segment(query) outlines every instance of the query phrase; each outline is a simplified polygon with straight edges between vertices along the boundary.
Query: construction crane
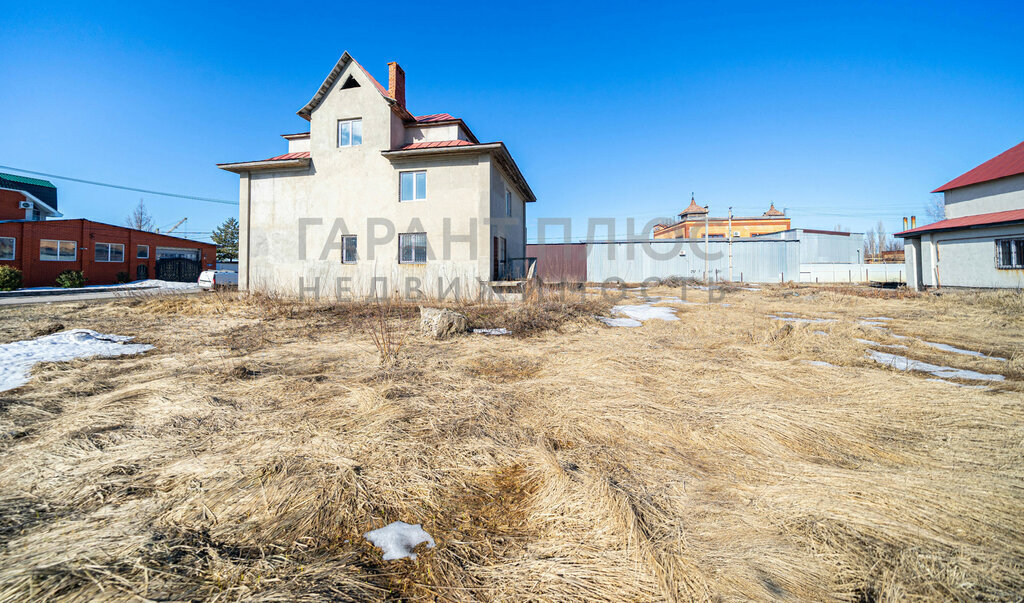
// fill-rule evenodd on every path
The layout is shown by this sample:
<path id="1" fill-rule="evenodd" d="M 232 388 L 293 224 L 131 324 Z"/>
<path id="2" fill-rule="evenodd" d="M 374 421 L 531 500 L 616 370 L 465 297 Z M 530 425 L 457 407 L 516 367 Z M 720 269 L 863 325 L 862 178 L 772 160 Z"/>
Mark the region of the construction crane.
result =
<path id="1" fill-rule="evenodd" d="M 162 234 L 168 234 L 172 232 L 176 229 L 188 219 L 189 218 L 185 217 L 180 220 L 172 226 L 164 233 Z M 160 233 L 159 229 L 157 229 L 156 233 Z"/>

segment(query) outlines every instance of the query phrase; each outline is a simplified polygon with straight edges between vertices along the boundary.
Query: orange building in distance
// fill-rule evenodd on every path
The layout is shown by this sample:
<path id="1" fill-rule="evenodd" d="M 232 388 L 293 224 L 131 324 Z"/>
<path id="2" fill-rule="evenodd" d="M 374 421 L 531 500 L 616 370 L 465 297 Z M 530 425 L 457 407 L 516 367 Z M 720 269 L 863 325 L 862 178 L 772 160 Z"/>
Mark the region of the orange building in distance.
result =
<path id="1" fill-rule="evenodd" d="M 680 220 L 672 225 L 659 224 L 655 227 L 653 235 L 655 239 L 704 238 L 705 220 L 710 238 L 728 238 L 730 231 L 730 219 L 726 217 L 706 217 L 709 209 L 697 205 L 692 196 L 691 203 L 679 216 Z M 733 237 L 744 238 L 753 236 L 778 232 L 790 229 L 790 219 L 772 205 L 761 217 L 732 217 L 731 224 Z"/>

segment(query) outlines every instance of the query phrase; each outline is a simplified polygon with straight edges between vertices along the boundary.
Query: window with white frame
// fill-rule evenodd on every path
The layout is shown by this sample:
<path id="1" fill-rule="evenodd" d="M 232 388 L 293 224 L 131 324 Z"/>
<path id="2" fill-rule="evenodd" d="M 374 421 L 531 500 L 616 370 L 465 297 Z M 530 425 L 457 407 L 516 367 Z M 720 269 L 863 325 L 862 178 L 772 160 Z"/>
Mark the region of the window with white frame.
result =
<path id="1" fill-rule="evenodd" d="M 400 173 L 400 201 L 413 201 L 426 199 L 426 171 L 409 171 Z"/>
<path id="2" fill-rule="evenodd" d="M 347 120 L 339 120 L 338 125 L 338 147 L 357 146 L 361 144 L 362 136 L 362 132 L 361 119 L 349 119 Z"/>
<path id="3" fill-rule="evenodd" d="M 137 259 L 149 259 L 149 245 L 138 245 L 137 248 L 137 256 L 136 254 Z"/>
<path id="4" fill-rule="evenodd" d="M 512 216 L 512 192 L 506 189 L 505 194 L 505 216 Z"/>
<path id="5" fill-rule="evenodd" d="M 15 260 L 16 244 L 16 239 L 13 237 L 0 237 L 0 260 Z"/>
<path id="6" fill-rule="evenodd" d="M 422 264 L 426 263 L 427 257 L 427 252 L 426 233 L 404 233 L 399 235 L 399 263 L 408 264 Z"/>
<path id="7" fill-rule="evenodd" d="M 354 235 L 347 235 L 342 237 L 342 263 L 356 263 L 357 259 L 357 237 Z"/>
<path id="8" fill-rule="evenodd" d="M 77 242 L 73 241 L 42 239 L 40 241 L 40 261 L 75 261 L 77 258 Z"/>
<path id="9" fill-rule="evenodd" d="M 124 262 L 124 245 L 112 243 L 96 243 L 94 250 L 96 262 Z"/>
<path id="10" fill-rule="evenodd" d="M 1024 268 L 1024 238 L 1016 238 L 1014 239 L 998 239 L 995 241 L 996 249 L 996 265 L 997 269 L 1020 269 Z"/>

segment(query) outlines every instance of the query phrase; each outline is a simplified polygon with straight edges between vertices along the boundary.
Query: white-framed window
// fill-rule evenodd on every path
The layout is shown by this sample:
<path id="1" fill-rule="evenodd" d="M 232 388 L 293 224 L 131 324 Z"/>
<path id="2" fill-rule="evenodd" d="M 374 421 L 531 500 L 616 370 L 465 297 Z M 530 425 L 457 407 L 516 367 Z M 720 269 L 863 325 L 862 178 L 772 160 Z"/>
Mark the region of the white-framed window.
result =
<path id="1" fill-rule="evenodd" d="M 400 201 L 413 201 L 426 199 L 426 171 L 408 171 L 400 173 Z"/>
<path id="2" fill-rule="evenodd" d="M 40 261 L 75 261 L 77 258 L 77 242 L 73 241 L 42 239 L 40 241 Z"/>
<path id="3" fill-rule="evenodd" d="M 399 235 L 399 263 L 408 264 L 422 264 L 426 263 L 427 257 L 427 250 L 426 233 L 404 233 Z"/>
<path id="4" fill-rule="evenodd" d="M 15 260 L 16 244 L 16 237 L 0 237 L 0 260 Z"/>
<path id="5" fill-rule="evenodd" d="M 124 244 L 104 243 L 99 242 L 94 244 L 95 262 L 124 262 Z"/>
<path id="6" fill-rule="evenodd" d="M 149 245 L 137 245 L 137 253 L 136 255 L 137 259 L 149 259 Z"/>
<path id="7" fill-rule="evenodd" d="M 512 214 L 512 192 L 506 189 L 505 192 L 505 215 L 510 217 Z"/>
<path id="8" fill-rule="evenodd" d="M 346 235 L 342 237 L 342 263 L 357 263 L 357 237 L 354 235 Z"/>
<path id="9" fill-rule="evenodd" d="M 1014 239 L 998 239 L 995 241 L 996 251 L 996 265 L 997 269 L 1020 269 L 1024 268 L 1024 238 L 1016 238 Z"/>
<path id="10" fill-rule="evenodd" d="M 361 144 L 362 136 L 362 132 L 361 119 L 338 120 L 338 147 L 357 146 Z"/>

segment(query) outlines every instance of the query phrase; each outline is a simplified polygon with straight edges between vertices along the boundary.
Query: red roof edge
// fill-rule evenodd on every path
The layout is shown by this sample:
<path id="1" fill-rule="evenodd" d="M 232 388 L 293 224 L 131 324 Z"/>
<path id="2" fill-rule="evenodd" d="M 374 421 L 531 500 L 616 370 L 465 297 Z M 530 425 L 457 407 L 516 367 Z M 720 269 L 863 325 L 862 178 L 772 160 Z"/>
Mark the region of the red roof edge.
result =
<path id="1" fill-rule="evenodd" d="M 906 237 L 928 232 L 994 225 L 1013 222 L 1024 222 L 1024 209 L 1005 211 L 974 215 L 948 219 L 896 233 L 894 236 Z"/>
<path id="2" fill-rule="evenodd" d="M 1013 147 L 932 191 L 932 193 L 944 192 L 949 190 L 1024 173 L 1024 142 Z"/>

